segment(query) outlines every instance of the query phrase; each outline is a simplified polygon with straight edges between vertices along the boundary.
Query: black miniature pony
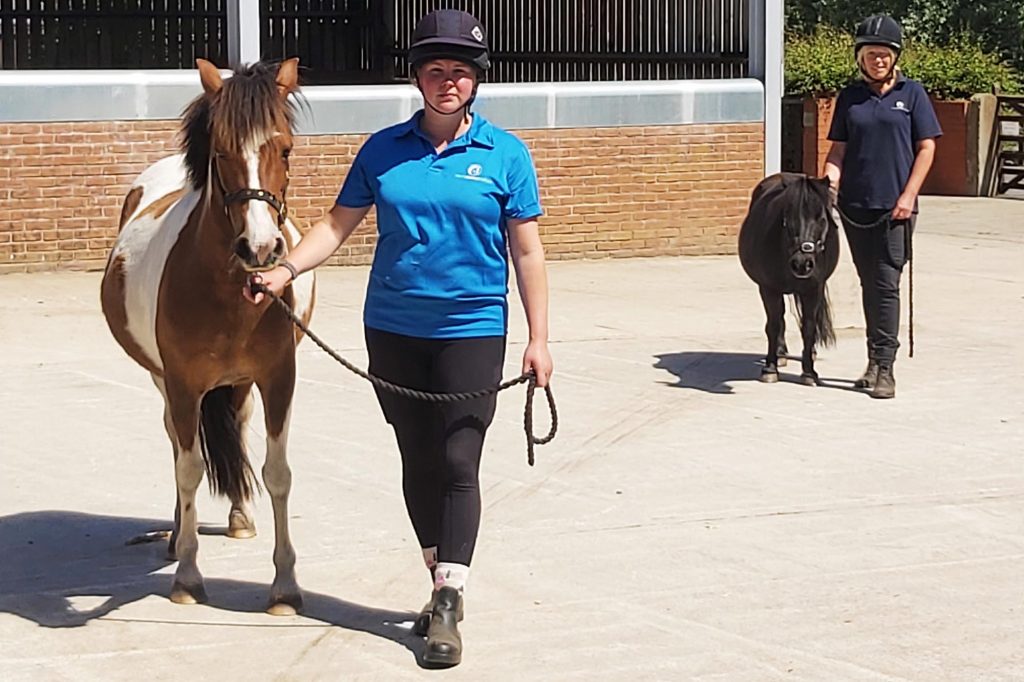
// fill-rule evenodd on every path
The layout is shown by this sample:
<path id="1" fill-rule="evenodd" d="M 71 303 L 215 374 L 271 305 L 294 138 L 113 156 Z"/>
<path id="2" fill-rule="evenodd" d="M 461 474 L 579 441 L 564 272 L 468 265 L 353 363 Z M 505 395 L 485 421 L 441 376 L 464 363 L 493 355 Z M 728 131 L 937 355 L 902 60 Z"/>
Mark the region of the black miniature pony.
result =
<path id="1" fill-rule="evenodd" d="M 763 179 L 753 191 L 749 209 L 739 234 L 739 256 L 745 272 L 758 286 L 767 316 L 766 332 L 769 346 L 760 380 L 769 383 L 778 381 L 778 366 L 785 365 L 787 349 L 785 338 L 785 306 L 783 294 L 794 294 L 803 342 L 801 379 L 805 385 L 816 385 L 819 378 L 813 367 L 816 344 L 831 345 L 835 340 L 831 313 L 825 284 L 837 266 L 839 255 L 838 228 L 830 210 L 832 205 L 827 178 L 811 178 L 797 173 L 779 173 Z"/>

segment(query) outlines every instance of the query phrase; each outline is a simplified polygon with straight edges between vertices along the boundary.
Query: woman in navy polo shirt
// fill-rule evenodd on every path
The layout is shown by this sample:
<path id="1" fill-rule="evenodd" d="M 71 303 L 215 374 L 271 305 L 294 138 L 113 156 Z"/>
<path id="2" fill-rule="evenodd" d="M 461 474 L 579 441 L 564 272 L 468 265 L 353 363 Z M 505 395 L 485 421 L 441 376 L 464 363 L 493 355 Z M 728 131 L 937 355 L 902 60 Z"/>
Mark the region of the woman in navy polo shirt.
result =
<path id="1" fill-rule="evenodd" d="M 922 85 L 901 75 L 896 66 L 902 47 L 902 32 L 898 23 L 888 16 L 874 15 L 861 22 L 855 34 L 855 57 L 863 78 L 839 92 L 828 138 L 833 141 L 824 169 L 837 193 L 840 213 L 862 289 L 862 300 L 866 323 L 868 367 L 855 386 L 870 389 L 873 398 L 891 398 L 895 396 L 893 365 L 897 353 L 900 310 L 900 275 L 909 256 L 910 237 L 916 220 L 918 194 L 931 166 L 937 139 L 942 133 L 929 99 Z"/>
<path id="2" fill-rule="evenodd" d="M 426 16 L 415 29 L 409 55 L 413 81 L 423 97 L 424 108 L 407 121 L 372 134 L 357 155 L 334 206 L 324 219 L 315 225 L 282 265 L 262 276 L 262 283 L 277 294 L 297 275 L 322 263 L 343 243 L 375 204 L 377 211 L 378 237 L 364 308 L 364 325 L 371 372 L 389 381 L 424 391 L 463 392 L 494 386 L 501 380 L 507 329 L 508 253 L 512 259 L 530 333 L 521 367 L 536 372 L 538 386 L 546 386 L 553 369 L 548 346 L 548 298 L 544 253 L 537 226 L 541 210 L 535 170 L 528 149 L 519 139 L 470 111 L 480 78 L 490 65 L 484 29 L 472 15 L 456 10 L 438 10 Z M 456 625 L 462 614 L 462 598 L 480 522 L 479 468 L 484 437 L 495 411 L 495 396 L 439 406 L 378 391 L 378 400 L 397 437 L 403 465 L 403 490 L 407 509 L 433 581 L 432 599 L 417 619 L 414 630 L 427 636 L 423 662 L 434 667 L 459 664 L 463 645 Z"/>

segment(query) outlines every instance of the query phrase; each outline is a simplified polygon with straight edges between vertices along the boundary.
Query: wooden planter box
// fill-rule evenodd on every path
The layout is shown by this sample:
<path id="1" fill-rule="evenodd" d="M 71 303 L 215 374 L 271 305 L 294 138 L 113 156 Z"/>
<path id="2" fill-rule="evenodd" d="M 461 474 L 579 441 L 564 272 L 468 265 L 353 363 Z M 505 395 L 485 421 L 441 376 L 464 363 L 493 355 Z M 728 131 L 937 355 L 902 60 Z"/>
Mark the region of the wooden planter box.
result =
<path id="1" fill-rule="evenodd" d="M 995 110 L 995 97 L 991 95 L 978 95 L 969 100 L 946 101 L 932 100 L 943 134 L 937 143 L 935 159 L 931 170 L 922 188 L 922 194 L 966 196 L 978 196 L 982 194 L 982 181 L 989 153 Z M 821 98 L 805 98 L 802 103 L 803 128 L 800 140 L 802 148 L 802 172 L 817 176 L 822 174 L 830 143 L 827 138 L 834 107 L 834 97 Z"/>

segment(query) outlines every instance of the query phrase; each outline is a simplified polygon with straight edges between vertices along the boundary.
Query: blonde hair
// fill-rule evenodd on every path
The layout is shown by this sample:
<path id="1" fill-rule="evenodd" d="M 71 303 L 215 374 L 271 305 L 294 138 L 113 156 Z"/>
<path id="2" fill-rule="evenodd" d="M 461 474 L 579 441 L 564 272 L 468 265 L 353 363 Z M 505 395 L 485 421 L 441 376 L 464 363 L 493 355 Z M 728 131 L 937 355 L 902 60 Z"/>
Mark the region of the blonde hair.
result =
<path id="1" fill-rule="evenodd" d="M 888 46 L 882 45 L 872 45 L 864 45 L 861 49 L 857 51 L 856 60 L 858 67 L 860 67 L 861 74 L 861 78 L 864 78 L 864 71 L 868 69 L 864 62 L 866 53 L 870 49 L 881 49 L 886 50 L 894 61 L 897 59 L 898 55 L 894 49 Z M 901 70 L 898 65 L 894 67 L 893 72 L 897 73 Z"/>

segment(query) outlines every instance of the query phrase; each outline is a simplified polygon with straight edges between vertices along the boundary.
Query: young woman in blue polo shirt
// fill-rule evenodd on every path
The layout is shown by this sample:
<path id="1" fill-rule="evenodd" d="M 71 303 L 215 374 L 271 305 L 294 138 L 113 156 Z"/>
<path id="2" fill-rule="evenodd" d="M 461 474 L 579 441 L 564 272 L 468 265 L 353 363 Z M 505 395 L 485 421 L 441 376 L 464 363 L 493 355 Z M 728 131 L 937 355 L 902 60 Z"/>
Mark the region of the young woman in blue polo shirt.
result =
<path id="1" fill-rule="evenodd" d="M 422 94 L 424 107 L 409 120 L 373 134 L 357 155 L 334 206 L 309 232 L 281 266 L 262 275 L 261 282 L 277 294 L 297 275 L 322 263 L 349 237 L 373 205 L 377 208 L 378 237 L 363 311 L 370 372 L 394 383 L 433 392 L 465 392 L 493 386 L 501 380 L 507 329 L 508 253 L 513 263 L 530 333 L 522 363 L 523 371 L 535 371 L 538 386 L 546 386 L 553 369 L 548 346 L 548 298 L 544 254 L 536 222 L 541 213 L 535 169 L 525 144 L 470 110 L 480 78 L 490 65 L 484 28 L 469 13 L 442 9 L 426 16 L 415 29 L 409 55 L 413 82 Z M 463 644 L 456 625 L 462 614 L 462 598 L 480 522 L 479 468 L 484 437 L 495 411 L 495 397 L 438 406 L 378 391 L 378 401 L 397 438 L 403 466 L 403 490 L 407 509 L 433 580 L 432 599 L 416 621 L 415 630 L 427 636 L 423 662 L 434 667 L 459 664 Z M 258 303 L 263 294 L 245 295 Z"/>
<path id="2" fill-rule="evenodd" d="M 935 139 L 942 134 L 929 98 L 921 84 L 902 76 L 896 66 L 902 47 L 902 32 L 898 23 L 888 16 L 876 15 L 863 20 L 856 30 L 854 52 L 863 79 L 843 89 L 838 96 L 828 138 L 833 141 L 824 169 L 838 193 L 838 206 L 862 289 L 862 300 L 866 323 L 868 365 L 864 374 L 854 385 L 870 389 L 873 398 L 892 398 L 896 395 L 893 367 L 897 352 L 900 309 L 900 274 L 909 257 L 910 238 L 916 219 L 918 194 L 931 166 L 935 149 Z"/>

